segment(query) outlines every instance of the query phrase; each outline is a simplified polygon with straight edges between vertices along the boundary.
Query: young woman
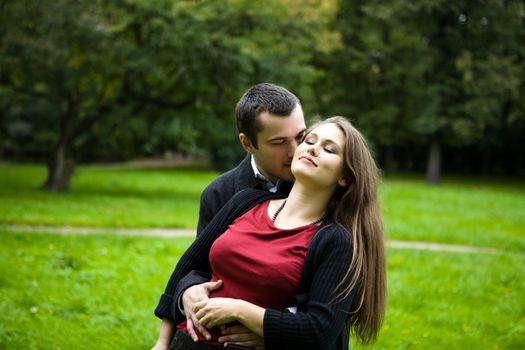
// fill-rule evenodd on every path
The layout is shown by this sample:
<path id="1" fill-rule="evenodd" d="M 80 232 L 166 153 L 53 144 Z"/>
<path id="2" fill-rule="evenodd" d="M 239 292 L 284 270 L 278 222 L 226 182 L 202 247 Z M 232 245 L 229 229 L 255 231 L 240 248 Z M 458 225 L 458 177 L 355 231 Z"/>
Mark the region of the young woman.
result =
<path id="1" fill-rule="evenodd" d="M 166 293 L 172 293 L 179 280 L 192 270 L 212 272 L 212 281 L 222 280 L 222 287 L 210 294 L 210 298 L 197 304 L 195 309 L 197 318 L 202 325 L 212 330 L 213 338 L 194 343 L 185 332 L 185 323 L 174 305 L 173 322 L 165 318 L 155 349 L 167 348 L 175 324 L 179 324 L 171 345 L 171 349 L 211 349 L 224 346 L 217 342 L 221 326 L 237 321 L 262 338 L 267 350 L 283 348 L 320 349 L 347 349 L 349 333 L 353 330 L 359 342 L 367 344 L 375 340 L 384 316 L 386 301 L 386 278 L 382 223 L 377 196 L 378 171 L 364 137 L 343 117 L 333 117 L 320 122 L 310 128 L 303 143 L 296 150 L 291 167 L 295 182 L 287 199 L 281 199 L 267 193 L 248 189 L 239 193 L 225 206 L 179 261 L 166 289 Z M 300 296 L 294 312 L 284 311 L 295 294 Z M 166 308 L 161 300 L 157 311 Z"/>

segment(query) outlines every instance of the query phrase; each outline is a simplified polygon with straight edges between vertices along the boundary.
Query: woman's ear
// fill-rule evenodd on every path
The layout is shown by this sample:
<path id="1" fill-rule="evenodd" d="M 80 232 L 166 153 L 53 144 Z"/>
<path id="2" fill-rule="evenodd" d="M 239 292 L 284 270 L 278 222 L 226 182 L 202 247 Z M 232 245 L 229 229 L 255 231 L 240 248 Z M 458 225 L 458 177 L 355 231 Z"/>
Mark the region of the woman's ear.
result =
<path id="1" fill-rule="evenodd" d="M 246 134 L 242 133 L 239 134 L 239 139 L 242 146 L 248 153 L 253 154 L 253 144 L 250 139 Z"/>
<path id="2" fill-rule="evenodd" d="M 344 176 L 339 179 L 338 184 L 342 187 L 347 187 L 350 183 L 349 177 L 345 176 Z"/>

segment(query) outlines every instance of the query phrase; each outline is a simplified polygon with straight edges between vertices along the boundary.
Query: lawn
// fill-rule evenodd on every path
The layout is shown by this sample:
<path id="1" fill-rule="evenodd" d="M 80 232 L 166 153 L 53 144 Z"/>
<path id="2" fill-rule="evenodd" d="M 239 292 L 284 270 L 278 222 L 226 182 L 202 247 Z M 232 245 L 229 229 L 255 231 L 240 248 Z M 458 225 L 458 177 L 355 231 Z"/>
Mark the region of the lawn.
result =
<path id="1" fill-rule="evenodd" d="M 200 192 L 217 174 L 213 172 L 188 169 L 118 169 L 98 167 L 78 167 L 72 181 L 70 190 L 66 193 L 47 193 L 38 189 L 45 179 L 45 167 L 35 165 L 20 165 L 14 166 L 0 165 L 0 224 L 59 226 L 86 227 L 170 227 L 191 228 L 196 226 Z"/>
<path id="2" fill-rule="evenodd" d="M 152 345 L 160 324 L 152 313 L 176 260 L 190 243 L 190 238 L 169 239 L 130 237 L 111 235 L 68 235 L 24 234 L 0 232 L 1 241 L 0 252 L 0 349 L 147 349 Z"/>
<path id="3" fill-rule="evenodd" d="M 389 300 L 386 321 L 374 349 L 525 349 L 525 182 L 462 178 L 445 178 L 441 186 L 424 185 L 421 177 L 405 176 L 385 179 L 380 188 L 381 203 L 389 239 L 462 244 L 498 248 L 499 254 L 444 252 L 388 248 Z M 153 310 L 176 261 L 191 242 L 191 238 L 132 237 L 107 234 L 81 235 L 61 235 L 41 233 L 10 232 L 8 228 L 0 226 L 0 349 L 149 349 L 157 336 L 159 321 L 153 316 Z M 197 220 L 199 194 L 216 173 L 192 169 L 114 169 L 99 167 L 79 167 L 68 193 L 58 194 L 42 192 L 36 188 L 45 178 L 45 168 L 37 165 L 5 165 L 0 165 L 0 225 L 22 225 L 88 227 L 175 227 L 194 228 Z"/>
<path id="4" fill-rule="evenodd" d="M 129 237 L 113 235 L 61 235 L 33 233 L 0 232 L 2 242 L 0 249 L 0 349 L 148 349 L 156 338 L 159 322 L 153 315 L 153 311 L 174 263 L 191 241 L 187 238 Z M 371 349 L 523 349 L 525 345 L 525 256 L 519 253 L 485 254 L 434 252 L 403 249 L 388 249 L 389 302 L 386 320 L 378 341 Z"/>
<path id="5" fill-rule="evenodd" d="M 58 194 L 41 192 L 37 187 L 45 180 L 45 167 L 36 165 L 0 165 L 0 224 L 87 227 L 121 227 L 192 228 L 196 226 L 200 192 L 218 173 L 188 169 L 113 169 L 97 167 L 81 166 L 77 170 L 68 193 Z M 380 188 L 381 202 L 389 239 L 464 244 L 525 252 L 525 181 L 502 181 L 471 179 L 445 178 L 441 186 L 427 186 L 421 177 L 405 177 L 386 178 Z"/>
<path id="6" fill-rule="evenodd" d="M 388 249 L 388 275 L 389 297 L 386 320 L 378 341 L 372 348 L 378 349 L 525 349 L 525 254 L 507 254 L 497 255 Z"/>
<path id="7" fill-rule="evenodd" d="M 389 237 L 395 240 L 426 241 L 500 248 L 525 252 L 525 182 L 504 180 L 498 182 L 486 179 L 446 178 L 440 186 L 430 186 L 425 184 L 422 178 L 387 178 L 381 187 L 381 203 Z"/>

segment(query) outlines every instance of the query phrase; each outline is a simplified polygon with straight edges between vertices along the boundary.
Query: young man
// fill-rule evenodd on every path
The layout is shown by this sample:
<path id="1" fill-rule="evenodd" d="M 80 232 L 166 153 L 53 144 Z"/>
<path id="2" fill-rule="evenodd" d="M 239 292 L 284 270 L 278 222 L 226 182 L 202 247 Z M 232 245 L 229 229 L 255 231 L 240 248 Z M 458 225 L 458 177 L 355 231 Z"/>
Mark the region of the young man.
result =
<path id="1" fill-rule="evenodd" d="M 295 150 L 303 138 L 306 128 L 303 112 L 299 99 L 287 89 L 273 84 L 264 83 L 253 86 L 241 97 L 236 107 L 236 122 L 241 144 L 249 155 L 235 168 L 220 176 L 207 186 L 201 195 L 199 217 L 197 237 L 234 194 L 246 188 L 255 188 L 288 194 L 293 180 L 290 167 Z M 220 283 L 206 282 L 210 279 L 192 272 L 174 289 L 166 289 L 154 313 L 163 320 L 160 334 L 154 349 L 166 349 L 171 339 L 175 326 L 172 321 L 171 307 L 173 303 L 183 304 L 184 310 L 178 310 L 184 313 L 188 321 L 188 333 L 195 339 L 194 325 L 204 336 L 210 333 L 196 321 L 192 306 L 197 302 L 208 298 L 209 291 L 220 287 Z M 231 334 L 226 340 L 252 346 L 262 345 L 262 340 L 241 327 L 231 329 Z"/>
<path id="2" fill-rule="evenodd" d="M 303 113 L 299 99 L 285 88 L 271 84 L 265 83 L 252 86 L 240 99 L 236 107 L 236 122 L 241 144 L 248 153 L 247 157 L 235 168 L 220 176 L 207 186 L 201 196 L 197 236 L 230 198 L 236 193 L 245 188 L 257 188 L 274 192 L 288 193 L 293 177 L 290 170 L 290 163 L 297 145 L 302 141 L 306 128 Z"/>

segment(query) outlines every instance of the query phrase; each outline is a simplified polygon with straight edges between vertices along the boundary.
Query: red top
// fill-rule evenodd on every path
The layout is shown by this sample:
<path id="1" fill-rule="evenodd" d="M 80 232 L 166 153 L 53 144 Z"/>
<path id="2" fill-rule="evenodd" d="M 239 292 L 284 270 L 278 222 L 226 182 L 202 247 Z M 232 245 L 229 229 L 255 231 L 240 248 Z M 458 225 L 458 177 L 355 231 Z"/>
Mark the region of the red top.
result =
<path id="1" fill-rule="evenodd" d="M 269 200 L 256 206 L 233 222 L 229 227 L 213 244 L 210 251 L 210 262 L 212 270 L 212 281 L 223 280 L 222 288 L 211 293 L 209 297 L 227 297 L 241 299 L 265 308 L 284 310 L 293 295 L 297 294 L 300 283 L 304 262 L 309 244 L 318 227 L 317 225 L 306 225 L 290 229 L 281 229 L 276 227 L 268 215 Z M 217 339 L 220 334 L 219 329 L 212 329 L 213 343 L 217 343 Z M 182 322 L 178 327 L 186 331 L 186 322 Z M 201 340 L 205 339 L 197 332 Z"/>

